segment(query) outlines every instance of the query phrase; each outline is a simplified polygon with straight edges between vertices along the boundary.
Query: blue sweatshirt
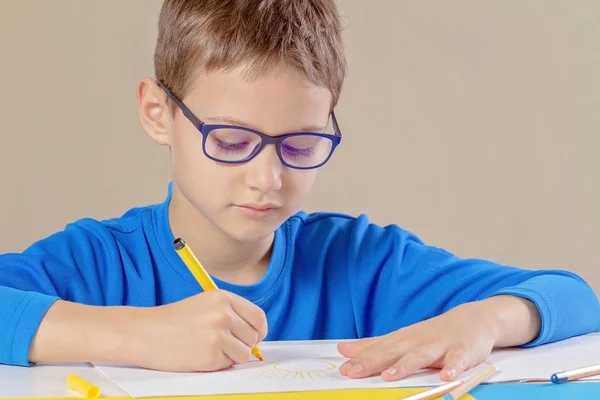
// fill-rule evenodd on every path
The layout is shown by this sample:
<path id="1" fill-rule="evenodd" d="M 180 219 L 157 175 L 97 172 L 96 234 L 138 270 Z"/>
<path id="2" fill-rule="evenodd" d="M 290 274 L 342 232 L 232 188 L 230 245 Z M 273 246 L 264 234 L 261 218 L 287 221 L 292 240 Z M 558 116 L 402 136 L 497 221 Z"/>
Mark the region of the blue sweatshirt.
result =
<path id="1" fill-rule="evenodd" d="M 240 286 L 214 279 L 220 288 L 237 294 L 253 302 L 265 311 L 269 327 L 268 340 L 296 340 L 361 338 L 384 334 L 440 314 L 462 303 L 484 299 L 494 295 L 507 294 L 526 298 L 535 303 L 541 314 L 542 325 L 540 336 L 526 346 L 532 346 L 594 331 L 600 330 L 600 305 L 593 291 L 580 277 L 565 271 L 528 271 L 477 259 L 461 259 L 439 248 L 426 245 L 415 236 L 395 225 L 383 227 L 371 224 L 365 216 L 357 217 L 327 213 L 297 213 L 276 230 L 272 255 L 266 274 L 256 284 Z M 0 364 L 28 365 L 29 347 L 39 325 L 49 307 L 58 299 L 92 305 L 121 305 L 149 307 L 175 302 L 203 291 L 173 248 L 173 238 L 168 219 L 169 195 L 164 203 L 130 210 L 119 218 L 103 221 L 83 219 L 69 225 L 64 230 L 35 243 L 22 253 L 0 255 Z"/>

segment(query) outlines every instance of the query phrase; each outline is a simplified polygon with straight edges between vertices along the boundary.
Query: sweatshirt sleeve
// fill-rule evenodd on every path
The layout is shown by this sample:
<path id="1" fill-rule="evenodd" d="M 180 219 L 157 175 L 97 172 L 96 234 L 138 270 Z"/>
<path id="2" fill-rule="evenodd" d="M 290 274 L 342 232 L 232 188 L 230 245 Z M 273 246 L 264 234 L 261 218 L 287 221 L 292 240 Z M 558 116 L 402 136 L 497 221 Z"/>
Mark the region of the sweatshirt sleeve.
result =
<path id="1" fill-rule="evenodd" d="M 351 286 L 352 300 L 359 337 L 365 337 L 381 335 L 441 314 L 460 304 L 484 299 L 497 295 L 513 295 L 533 301 L 540 313 L 542 325 L 539 337 L 524 346 L 534 346 L 600 330 L 600 304 L 594 292 L 582 278 L 570 272 L 558 270 L 526 270 L 502 265 L 479 259 L 462 259 L 442 249 L 426 245 L 412 234 L 394 225 L 382 227 L 369 223 L 365 216 L 356 219 L 349 235 L 349 279 Z"/>
<path id="2" fill-rule="evenodd" d="M 64 230 L 35 243 L 20 254 L 0 254 L 0 363 L 25 366 L 30 365 L 28 360 L 29 348 L 41 321 L 52 304 L 59 299 L 94 305 L 102 305 L 106 303 L 106 296 L 102 288 L 107 276 L 96 266 L 106 262 L 111 250 L 110 235 L 103 231 L 103 226 L 98 221 L 94 224 L 71 224 Z"/>

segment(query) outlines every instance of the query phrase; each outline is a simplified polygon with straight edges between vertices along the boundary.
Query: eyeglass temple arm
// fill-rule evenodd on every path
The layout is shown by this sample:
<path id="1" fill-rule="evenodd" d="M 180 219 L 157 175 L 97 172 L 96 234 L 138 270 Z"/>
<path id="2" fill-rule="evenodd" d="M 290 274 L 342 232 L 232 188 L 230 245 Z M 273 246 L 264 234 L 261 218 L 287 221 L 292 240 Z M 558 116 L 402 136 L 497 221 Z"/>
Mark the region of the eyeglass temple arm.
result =
<path id="1" fill-rule="evenodd" d="M 333 124 L 334 132 L 336 136 L 341 136 L 341 131 L 334 111 L 332 111 L 331 114 Z"/>
<path id="2" fill-rule="evenodd" d="M 198 119 L 168 87 L 160 80 L 156 80 L 157 84 L 163 89 L 168 96 L 170 98 L 176 103 L 186 117 L 195 124 L 199 130 L 204 124 L 204 122 Z"/>

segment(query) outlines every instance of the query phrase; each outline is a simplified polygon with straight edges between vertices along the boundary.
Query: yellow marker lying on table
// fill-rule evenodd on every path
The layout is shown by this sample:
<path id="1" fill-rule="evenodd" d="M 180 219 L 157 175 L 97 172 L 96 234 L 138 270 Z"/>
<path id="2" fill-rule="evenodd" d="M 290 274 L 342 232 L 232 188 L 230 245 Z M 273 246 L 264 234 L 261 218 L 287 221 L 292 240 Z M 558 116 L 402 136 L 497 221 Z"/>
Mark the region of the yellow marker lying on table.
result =
<path id="1" fill-rule="evenodd" d="M 185 264 L 194 276 L 204 291 L 213 290 L 218 288 L 210 276 L 202 266 L 189 247 L 182 238 L 178 238 L 173 242 L 175 249 Z M 260 349 L 257 344 L 252 350 L 252 354 L 262 362 L 263 358 Z"/>
<path id="2" fill-rule="evenodd" d="M 75 391 L 79 393 L 88 399 L 97 399 L 100 395 L 100 389 L 96 386 L 78 376 L 74 374 L 72 374 L 66 377 L 66 384 L 70 389 Z"/>

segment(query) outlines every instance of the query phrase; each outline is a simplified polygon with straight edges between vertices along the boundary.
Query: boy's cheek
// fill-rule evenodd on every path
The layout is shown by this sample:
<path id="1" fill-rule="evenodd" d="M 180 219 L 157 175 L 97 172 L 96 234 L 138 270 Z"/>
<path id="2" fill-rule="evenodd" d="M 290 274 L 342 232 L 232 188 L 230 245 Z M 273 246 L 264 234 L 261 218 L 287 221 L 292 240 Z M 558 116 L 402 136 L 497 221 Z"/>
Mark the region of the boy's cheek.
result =
<path id="1" fill-rule="evenodd" d="M 300 170 L 288 170 L 282 177 L 283 182 L 282 191 L 286 197 L 286 201 L 291 197 L 298 199 L 301 198 L 300 202 L 303 202 L 310 192 L 316 180 L 317 174 L 317 169 L 313 170 L 308 170 L 304 171 Z"/>

